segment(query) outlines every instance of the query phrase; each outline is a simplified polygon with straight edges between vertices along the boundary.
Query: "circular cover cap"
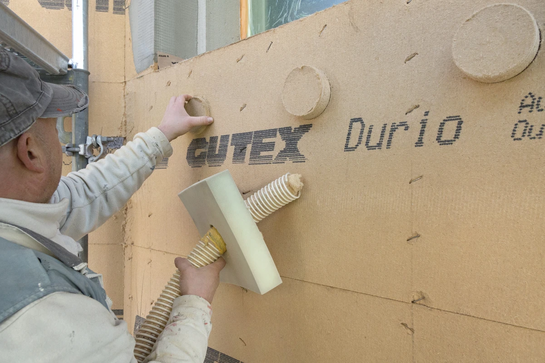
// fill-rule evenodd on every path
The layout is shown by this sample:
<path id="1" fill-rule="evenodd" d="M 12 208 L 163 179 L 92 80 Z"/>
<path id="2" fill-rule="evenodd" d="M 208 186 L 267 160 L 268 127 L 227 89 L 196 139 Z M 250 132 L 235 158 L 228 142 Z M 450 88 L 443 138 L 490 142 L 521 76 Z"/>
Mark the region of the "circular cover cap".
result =
<path id="1" fill-rule="evenodd" d="M 304 66 L 293 69 L 290 73 L 285 81 L 282 96 L 282 101 L 285 108 L 290 114 L 308 119 L 312 119 L 318 116 L 324 111 L 328 104 L 330 99 L 330 85 L 328 80 L 323 72 L 313 67 L 304 65 Z"/>
<path id="2" fill-rule="evenodd" d="M 452 52 L 455 64 L 461 71 L 471 78 L 481 82 L 492 83 L 504 81 L 518 75 L 528 67 L 538 53 L 540 39 L 540 33 L 535 19 L 526 9 L 514 4 L 496 4 L 483 8 L 475 13 L 460 26 L 453 40 Z"/>
<path id="3" fill-rule="evenodd" d="M 190 116 L 210 116 L 210 107 L 208 101 L 202 97 L 194 96 L 185 104 L 185 108 L 187 112 Z M 205 125 L 198 126 L 191 128 L 190 132 L 196 135 L 201 134 L 209 126 Z"/>

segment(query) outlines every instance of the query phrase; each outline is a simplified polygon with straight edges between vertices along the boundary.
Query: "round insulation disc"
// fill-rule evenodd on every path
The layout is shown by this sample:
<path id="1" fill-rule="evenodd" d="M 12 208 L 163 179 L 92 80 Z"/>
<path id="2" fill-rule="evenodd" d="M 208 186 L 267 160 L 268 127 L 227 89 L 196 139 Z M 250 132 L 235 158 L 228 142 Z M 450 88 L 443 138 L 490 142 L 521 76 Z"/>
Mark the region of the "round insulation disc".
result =
<path id="1" fill-rule="evenodd" d="M 318 116 L 324 111 L 328 104 L 330 99 L 330 85 L 328 80 L 324 73 L 318 69 L 310 66 L 302 66 L 292 70 L 285 81 L 282 96 L 282 101 L 285 108 L 290 114 L 308 119 L 312 119 Z"/>
<path id="2" fill-rule="evenodd" d="M 195 96 L 185 104 L 185 108 L 187 112 L 190 116 L 210 116 L 210 107 L 208 102 L 202 97 Z M 190 132 L 197 135 L 203 132 L 208 126 L 204 125 L 202 126 L 198 126 L 191 128 Z"/>
<path id="3" fill-rule="evenodd" d="M 540 39 L 540 34 L 535 18 L 525 9 L 515 4 L 495 4 L 479 10 L 463 23 L 454 37 L 452 49 L 454 61 L 458 68 L 469 77 L 480 82 L 492 83 L 504 81 L 518 75 L 528 67 L 538 53 Z"/>

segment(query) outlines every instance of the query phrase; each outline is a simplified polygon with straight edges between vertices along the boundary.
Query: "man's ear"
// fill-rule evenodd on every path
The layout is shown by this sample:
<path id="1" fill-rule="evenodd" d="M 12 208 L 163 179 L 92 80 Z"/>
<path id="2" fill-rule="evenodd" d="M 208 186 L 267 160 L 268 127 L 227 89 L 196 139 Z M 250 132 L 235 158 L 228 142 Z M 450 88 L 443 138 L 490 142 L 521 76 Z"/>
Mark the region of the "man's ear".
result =
<path id="1" fill-rule="evenodd" d="M 38 173 L 42 173 L 46 170 L 45 166 L 46 164 L 44 158 L 45 156 L 42 149 L 35 135 L 29 132 L 24 132 L 19 138 L 17 142 L 17 154 L 18 158 L 25 167 L 30 171 Z"/>

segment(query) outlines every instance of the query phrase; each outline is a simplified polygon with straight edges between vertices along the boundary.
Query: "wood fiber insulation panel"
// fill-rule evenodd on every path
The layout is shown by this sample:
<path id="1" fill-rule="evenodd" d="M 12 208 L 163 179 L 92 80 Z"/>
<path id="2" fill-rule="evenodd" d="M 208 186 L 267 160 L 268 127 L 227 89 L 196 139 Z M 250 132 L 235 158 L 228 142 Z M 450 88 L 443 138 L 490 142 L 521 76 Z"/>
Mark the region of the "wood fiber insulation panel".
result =
<path id="1" fill-rule="evenodd" d="M 90 120 L 89 125 L 89 135 L 93 134 L 106 136 L 124 136 L 126 131 L 124 125 L 125 110 L 124 105 L 125 100 L 124 93 L 124 86 L 123 82 L 116 82 L 112 83 L 106 82 L 94 82 L 90 85 L 89 96 L 92 101 L 89 107 Z"/>
<path id="2" fill-rule="evenodd" d="M 542 49 L 527 69 L 517 76 L 501 83 L 487 84 L 470 79 L 455 66 L 451 50 L 455 31 L 476 11 L 496 1 L 411 1 L 391 2 L 352 1 L 163 70 L 131 78 L 126 87 L 127 127 L 131 134 L 158 124 L 170 97 L 184 92 L 207 98 L 215 123 L 198 138 L 189 134 L 173 142 L 174 152 L 165 170 L 158 170 L 133 198 L 127 223 L 128 239 L 140 250 L 149 249 L 175 255 L 187 255 L 199 237 L 193 222 L 177 198 L 177 193 L 195 182 L 228 168 L 243 195 L 248 195 L 288 171 L 303 174 L 305 186 L 300 199 L 258 224 L 285 283 L 263 297 L 246 295 L 239 287 L 222 286 L 214 303 L 216 312 L 210 346 L 243 361 L 327 362 L 328 354 L 344 358 L 337 361 L 403 361 L 435 361 L 427 354 L 435 349 L 447 361 L 485 361 L 496 354 L 493 350 L 515 333 L 513 356 L 531 362 L 539 353 L 532 344 L 545 343 L 543 255 L 545 251 L 543 164 L 544 85 L 545 60 Z M 323 71 L 331 85 L 331 99 L 325 111 L 315 119 L 303 120 L 289 114 L 282 105 L 282 91 L 286 77 L 294 68 L 308 65 Z M 450 332 L 427 323 L 441 311 L 466 316 L 457 320 L 460 343 L 447 350 L 439 345 L 450 340 Z M 529 11 L 543 31 L 545 9 L 540 0 L 514 1 Z M 366 302 L 347 306 L 357 326 L 347 333 L 345 317 L 336 315 L 336 309 L 345 309 L 343 296 Z M 305 307 L 335 316 L 323 325 L 310 325 Z M 412 301 L 430 307 L 429 315 L 414 316 L 414 326 L 406 318 Z M 407 349 L 398 329 L 416 332 Z M 135 280 L 150 266 L 132 265 Z M 164 272 L 153 283 L 163 286 L 171 274 Z M 437 335 L 426 345 L 417 339 L 419 332 L 423 337 Z M 526 343 L 526 329 L 531 329 L 532 343 Z M 330 300 L 325 306 L 320 305 L 322 294 Z M 295 346 L 281 336 L 293 336 Z M 345 342 L 354 342 L 355 347 L 348 351 Z M 130 288 L 140 291 L 141 286 L 136 282 Z M 493 328 L 478 324 L 488 320 Z M 134 298 L 127 305 L 140 305 Z"/>
<path id="3" fill-rule="evenodd" d="M 213 304 L 215 303 L 213 321 L 214 339 L 210 342 L 211 347 L 244 362 L 355 362 L 363 360 L 367 362 L 391 362 L 408 363 L 412 361 L 411 305 L 407 304 L 306 282 L 285 278 L 281 286 L 262 296 L 245 291 L 231 285 L 221 285 Z"/>
<path id="4" fill-rule="evenodd" d="M 545 355 L 545 333 L 531 329 L 523 328 L 464 315 L 441 311 L 432 310 L 424 307 L 414 307 L 414 361 L 439 363 L 454 362 L 464 363 L 477 362 L 488 362 L 503 363 L 520 362 L 535 363 L 542 362 Z"/>
<path id="5" fill-rule="evenodd" d="M 104 285 L 109 297 L 113 301 L 112 309 L 116 310 L 124 308 L 124 248 L 122 244 L 101 244 L 89 243 L 89 266 L 92 270 L 101 274 L 107 278 L 103 278 Z M 104 230 L 108 232 L 111 230 L 107 228 Z M 92 236 L 96 237 L 98 232 Z M 92 239 L 97 240 L 98 238 Z"/>

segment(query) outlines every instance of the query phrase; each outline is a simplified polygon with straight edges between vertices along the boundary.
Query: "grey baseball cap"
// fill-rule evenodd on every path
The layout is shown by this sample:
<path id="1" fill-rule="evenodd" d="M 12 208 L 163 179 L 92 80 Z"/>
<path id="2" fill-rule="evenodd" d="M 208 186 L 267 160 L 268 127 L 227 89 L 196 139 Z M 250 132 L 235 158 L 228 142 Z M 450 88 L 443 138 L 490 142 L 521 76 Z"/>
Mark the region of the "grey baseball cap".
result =
<path id="1" fill-rule="evenodd" d="M 76 87 L 71 85 L 59 85 L 41 81 L 38 72 L 20 57 L 0 47 L 0 147 L 11 141 L 26 131 L 36 122 L 37 118 L 53 118 L 71 115 L 84 110 L 88 107 L 88 96 Z"/>

